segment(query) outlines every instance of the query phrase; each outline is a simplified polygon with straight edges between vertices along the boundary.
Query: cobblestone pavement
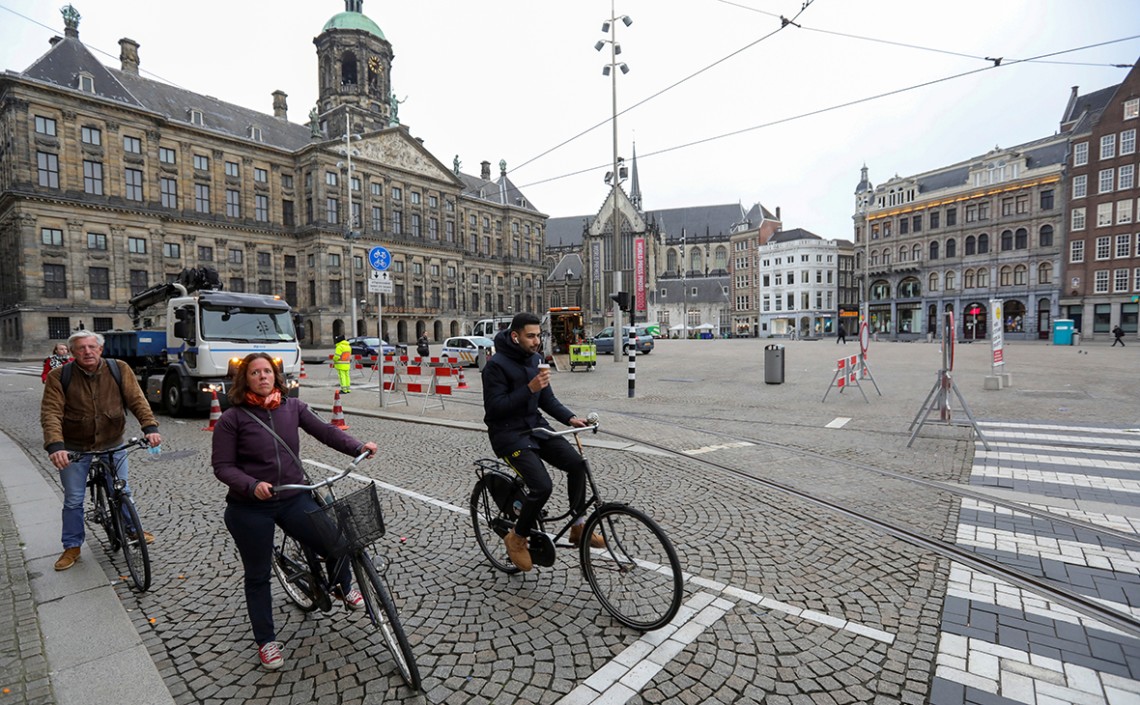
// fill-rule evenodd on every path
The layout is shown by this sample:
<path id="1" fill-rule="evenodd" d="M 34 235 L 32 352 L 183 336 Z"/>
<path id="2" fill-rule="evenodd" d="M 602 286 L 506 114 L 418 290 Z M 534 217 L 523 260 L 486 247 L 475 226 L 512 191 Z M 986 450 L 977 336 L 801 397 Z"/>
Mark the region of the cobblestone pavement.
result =
<path id="1" fill-rule="evenodd" d="M 379 442 L 382 456 L 361 469 L 378 480 L 389 533 L 376 547 L 391 560 L 388 574 L 424 680 L 422 694 L 408 692 L 389 657 L 345 611 L 302 615 L 278 598 L 275 616 L 285 648 L 287 668 L 270 674 L 258 669 L 241 594 L 240 564 L 221 519 L 223 490 L 209 471 L 209 438 L 202 419 L 163 419 L 164 454 L 132 464 L 132 483 L 145 522 L 159 537 L 152 550 L 156 577 L 150 592 L 138 596 L 120 582 L 114 586 L 175 702 L 436 703 L 895 702 L 1057 702 L 1045 684 L 1055 656 L 1024 648 L 1026 666 L 1017 671 L 1018 655 L 1004 652 L 995 684 L 1010 665 L 1010 694 L 951 674 L 994 675 L 986 648 L 1003 646 L 1002 614 L 987 634 L 954 632 L 955 615 L 984 612 L 961 596 L 981 580 L 945 559 L 723 469 L 810 490 L 832 501 L 949 541 L 966 542 L 962 526 L 985 514 L 994 526 L 1007 526 L 992 507 L 981 509 L 950 492 L 900 480 L 875 470 L 998 492 L 984 484 L 968 427 L 928 424 L 909 448 L 907 430 L 936 381 L 937 345 L 873 343 L 868 360 L 881 397 L 871 383 L 823 398 L 839 355 L 859 349 L 826 341 L 785 342 L 786 382 L 763 384 L 763 341 L 661 341 L 651 356 L 638 356 L 636 397 L 627 398 L 625 365 L 603 359 L 594 371 L 556 374 L 556 394 L 577 412 L 600 411 L 605 429 L 587 450 L 606 498 L 628 502 L 650 513 L 673 539 L 686 572 L 685 605 L 673 626 L 644 635 L 619 626 L 601 610 L 570 554 L 526 576 L 505 576 L 488 567 L 472 537 L 466 505 L 474 479 L 470 461 L 488 454 L 476 374 L 440 408 L 421 412 L 423 398 L 379 410 L 377 380 L 363 370 L 343 403 L 351 434 Z M 954 379 L 977 419 L 991 423 L 1031 421 L 1062 427 L 1139 427 L 1135 349 L 1012 344 L 1005 353 L 1013 387 L 982 392 L 989 365 L 989 345 L 959 345 Z M 1088 496 L 1054 490 L 1055 478 L 1019 477 L 1000 487 L 1024 493 L 1022 500 L 1058 512 L 1085 513 L 1091 501 L 1111 525 L 1135 533 L 1136 505 L 1125 501 L 1104 512 L 1111 496 L 1136 496 L 1089 481 Z M 0 425 L 47 474 L 38 431 L 39 386 L 26 365 L 0 368 L 0 385 L 9 401 L 0 412 Z M 1120 654 L 1115 671 L 1074 664 L 1118 679 L 1101 682 L 1098 702 L 1129 702 L 1138 673 L 1136 640 L 1116 639 Z M 302 398 L 331 411 L 333 379 L 311 365 Z M 1114 580 L 1133 607 L 1136 568 L 1114 556 Z M 35 682 L 34 660 L 9 677 L 9 643 L 1 640 L 5 681 Z M 316 463 L 338 467 L 345 459 L 311 442 L 302 454 Z M 18 560 L 0 594 L 19 605 Z M 114 563 L 97 548 L 85 554 L 115 575 Z M 1111 481 L 1137 480 L 1118 467 Z M 1054 529 L 1019 525 L 1014 533 Z"/>

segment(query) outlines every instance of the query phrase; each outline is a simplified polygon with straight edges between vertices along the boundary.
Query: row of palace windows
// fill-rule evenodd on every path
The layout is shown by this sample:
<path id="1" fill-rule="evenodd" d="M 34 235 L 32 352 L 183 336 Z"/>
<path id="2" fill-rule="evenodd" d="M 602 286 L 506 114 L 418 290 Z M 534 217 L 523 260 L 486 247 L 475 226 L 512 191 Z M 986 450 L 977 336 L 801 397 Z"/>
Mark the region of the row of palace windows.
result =
<path id="1" fill-rule="evenodd" d="M 1026 265 L 1006 266 L 998 269 L 998 287 L 1027 286 L 1028 269 Z M 963 289 L 990 288 L 990 269 L 986 267 L 974 269 L 966 269 L 963 273 Z M 957 273 L 952 270 L 943 274 L 936 272 L 931 273 L 928 278 L 927 292 L 939 291 L 940 283 L 947 292 L 957 289 Z M 915 298 L 923 295 L 918 278 L 910 277 L 900 281 L 897 291 L 898 298 Z M 883 300 L 892 298 L 890 283 L 884 280 L 876 280 L 871 287 L 871 300 Z M 1053 265 L 1045 261 L 1037 266 L 1037 284 L 1050 284 L 1053 280 Z"/>
<path id="2" fill-rule="evenodd" d="M 1015 231 L 1006 230 L 1001 233 L 998 243 L 1001 252 L 1028 249 L 1028 231 L 1024 228 L 1020 228 Z M 977 236 L 971 235 L 963 240 L 965 256 L 988 253 L 990 249 L 990 239 L 989 234 L 983 233 Z M 911 246 L 902 245 L 897 249 L 898 262 L 921 261 L 922 246 L 917 243 Z M 1043 225 L 1039 231 L 1038 248 L 1048 248 L 1053 246 L 1054 238 L 1054 228 L 1050 225 Z M 892 251 L 888 249 L 870 251 L 870 265 L 889 265 L 891 261 Z M 939 260 L 942 247 L 939 241 L 931 241 L 928 247 L 928 260 Z M 945 243 L 944 258 L 952 258 L 957 256 L 957 240 L 951 237 Z"/>
<path id="3" fill-rule="evenodd" d="M 945 227 L 957 226 L 958 220 L 958 206 L 950 206 L 943 209 L 929 209 L 923 212 L 901 216 L 897 221 L 897 234 L 902 235 L 922 232 L 924 225 L 931 230 L 943 227 L 943 218 Z M 1023 215 L 1029 213 L 1029 194 L 1025 193 L 1001 198 L 1000 204 L 1002 216 Z M 985 221 L 991 218 L 992 204 L 987 200 L 964 205 L 965 222 L 969 223 Z M 895 230 L 895 220 L 879 220 L 871 223 L 871 240 L 891 237 Z M 1039 210 L 1048 212 L 1054 208 L 1054 189 L 1046 189 L 1039 192 Z"/>

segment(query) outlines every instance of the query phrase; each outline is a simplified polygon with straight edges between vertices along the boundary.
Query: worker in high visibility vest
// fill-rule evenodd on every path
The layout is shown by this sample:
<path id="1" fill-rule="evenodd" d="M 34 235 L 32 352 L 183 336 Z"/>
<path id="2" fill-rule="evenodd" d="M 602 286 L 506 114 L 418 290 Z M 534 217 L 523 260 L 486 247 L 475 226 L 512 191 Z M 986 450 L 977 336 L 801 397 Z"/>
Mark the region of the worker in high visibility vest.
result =
<path id="1" fill-rule="evenodd" d="M 341 391 L 344 395 L 350 393 L 351 376 L 350 377 L 351 363 L 351 346 L 347 340 L 342 336 L 337 336 L 337 341 L 334 350 L 334 365 L 338 374 Z"/>

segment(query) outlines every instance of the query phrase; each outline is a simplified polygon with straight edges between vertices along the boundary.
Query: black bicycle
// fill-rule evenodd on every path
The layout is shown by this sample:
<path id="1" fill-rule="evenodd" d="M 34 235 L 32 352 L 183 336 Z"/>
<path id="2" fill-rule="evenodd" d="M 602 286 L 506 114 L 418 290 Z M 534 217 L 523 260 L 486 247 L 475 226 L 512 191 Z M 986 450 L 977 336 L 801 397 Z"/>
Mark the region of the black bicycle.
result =
<path id="1" fill-rule="evenodd" d="M 659 525 L 646 514 L 623 503 L 602 502 L 588 461 L 585 472 L 592 495 L 578 512 L 571 509 L 557 516 L 547 516 L 545 508 L 528 545 L 534 565 L 550 567 L 554 562 L 556 548 L 577 548 L 582 569 L 591 589 L 607 611 L 623 625 L 648 632 L 666 625 L 677 614 L 683 595 L 683 575 L 675 549 Z M 481 459 L 474 462 L 477 480 L 470 498 L 470 515 L 477 542 L 493 567 L 506 573 L 519 572 L 507 554 L 504 538 L 518 519 L 526 489 L 524 482 L 507 464 L 497 459 Z M 578 433 L 598 431 L 596 422 L 590 426 L 557 432 L 536 428 L 531 432 L 545 437 L 573 435 L 580 453 L 584 454 Z M 583 527 L 579 547 L 560 539 L 592 508 Z M 564 521 L 565 525 L 553 537 L 546 532 L 545 524 Z M 604 539 L 605 547 L 591 547 L 590 538 L 596 533 Z"/>
<path id="2" fill-rule="evenodd" d="M 350 474 L 369 454 L 363 453 L 354 459 L 344 472 L 313 484 L 288 484 L 274 487 L 272 491 L 291 490 L 311 491 L 319 509 L 310 514 L 315 526 L 326 538 L 326 545 L 336 547 L 331 555 L 322 557 L 277 527 L 275 536 L 273 570 L 289 600 L 306 613 L 318 609 L 327 613 L 332 607 L 332 585 L 323 565 L 325 558 L 336 561 L 335 575 L 346 560 L 350 561 L 357 586 L 363 596 L 369 625 L 382 636 L 385 647 L 392 655 L 403 678 L 412 689 L 420 690 L 421 681 L 415 659 L 384 576 L 388 561 L 382 559 L 380 570 L 365 550 L 386 533 L 375 484 L 370 482 L 364 487 L 337 499 L 331 486 Z"/>
<path id="3" fill-rule="evenodd" d="M 109 552 L 121 551 L 133 584 L 140 591 L 147 591 L 151 582 L 151 568 L 147 544 L 138 513 L 131 496 L 124 493 L 126 483 L 117 477 L 114 455 L 123 450 L 130 452 L 150 446 L 146 438 L 133 438 L 120 446 L 100 451 L 85 452 L 71 451 L 68 455 L 70 462 L 76 462 L 85 457 L 91 457 L 91 462 L 86 485 L 89 491 L 92 507 L 84 514 L 87 520 L 103 528 L 107 538 L 106 545 Z"/>

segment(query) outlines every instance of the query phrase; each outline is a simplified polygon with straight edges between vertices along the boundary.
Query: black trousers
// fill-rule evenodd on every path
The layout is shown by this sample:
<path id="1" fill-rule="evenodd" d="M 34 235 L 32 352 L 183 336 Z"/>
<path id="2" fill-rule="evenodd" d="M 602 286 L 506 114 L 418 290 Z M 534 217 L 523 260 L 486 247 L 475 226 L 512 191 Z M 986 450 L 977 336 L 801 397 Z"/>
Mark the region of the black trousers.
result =
<path id="1" fill-rule="evenodd" d="M 329 547 L 307 513 L 317 509 L 317 504 L 310 493 L 305 492 L 283 500 L 252 503 L 227 502 L 224 518 L 226 526 L 233 537 L 244 567 L 244 584 L 246 603 L 256 643 L 260 646 L 276 639 L 271 592 L 272 561 L 274 528 L 277 524 L 290 536 L 320 553 L 325 553 Z M 327 561 L 326 568 L 333 584 L 339 586 L 344 595 L 350 589 L 350 563 L 344 559 L 335 574 L 335 561 Z"/>
<path id="2" fill-rule="evenodd" d="M 553 488 L 552 481 L 543 460 L 562 470 L 567 474 L 568 492 L 571 509 L 581 509 L 585 501 L 585 460 L 564 437 L 537 439 L 540 449 L 521 449 L 502 457 L 522 478 L 529 489 L 514 530 L 518 535 L 526 537 L 532 532 L 542 509 L 552 493 Z"/>

